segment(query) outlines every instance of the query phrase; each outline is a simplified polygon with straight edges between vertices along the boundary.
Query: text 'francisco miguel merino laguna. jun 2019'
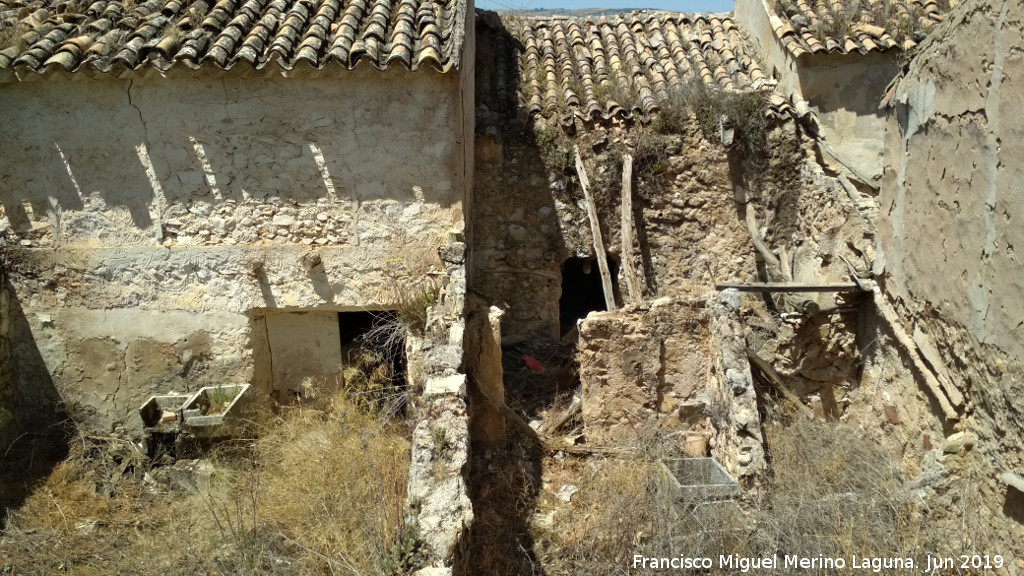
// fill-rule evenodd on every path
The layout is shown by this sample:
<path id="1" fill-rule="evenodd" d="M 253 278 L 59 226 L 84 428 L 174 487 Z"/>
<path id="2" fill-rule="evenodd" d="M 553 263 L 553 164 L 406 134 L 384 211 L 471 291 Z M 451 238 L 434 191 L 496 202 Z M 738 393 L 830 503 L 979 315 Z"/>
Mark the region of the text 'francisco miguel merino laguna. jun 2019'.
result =
<path id="1" fill-rule="evenodd" d="M 744 557 L 737 555 L 721 555 L 717 558 L 677 556 L 673 557 L 647 557 L 639 554 L 633 556 L 632 568 L 674 570 L 696 570 L 719 569 L 732 573 L 782 569 L 856 569 L 877 573 L 884 571 L 903 570 L 928 573 L 952 568 L 997 569 L 1004 567 L 1004 559 L 1002 555 L 925 556 L 921 558 L 901 557 L 866 557 L 855 555 L 848 557 L 804 557 L 797 555 L 778 555 L 759 557 Z"/>

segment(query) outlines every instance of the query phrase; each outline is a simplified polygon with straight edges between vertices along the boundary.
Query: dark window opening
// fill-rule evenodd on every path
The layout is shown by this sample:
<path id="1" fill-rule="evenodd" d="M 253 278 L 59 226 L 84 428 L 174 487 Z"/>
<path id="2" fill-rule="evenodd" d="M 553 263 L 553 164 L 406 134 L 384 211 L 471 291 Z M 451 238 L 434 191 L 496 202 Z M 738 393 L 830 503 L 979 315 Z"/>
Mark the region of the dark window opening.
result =
<path id="1" fill-rule="evenodd" d="M 603 311 L 607 309 L 597 258 L 582 258 L 574 257 L 565 261 L 561 266 L 562 292 L 559 302 L 560 322 L 560 332 L 565 334 L 574 328 L 578 320 L 584 318 L 592 311 Z M 608 260 L 614 292 L 618 271 L 618 263 L 609 256 Z"/>

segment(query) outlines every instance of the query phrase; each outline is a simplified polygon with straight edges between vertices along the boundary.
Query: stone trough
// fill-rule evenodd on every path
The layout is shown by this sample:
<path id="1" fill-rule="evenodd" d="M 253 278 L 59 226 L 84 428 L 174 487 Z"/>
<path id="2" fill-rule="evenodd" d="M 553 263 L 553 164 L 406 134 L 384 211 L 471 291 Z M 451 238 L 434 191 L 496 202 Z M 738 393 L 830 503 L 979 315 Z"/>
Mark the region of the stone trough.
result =
<path id="1" fill-rule="evenodd" d="M 691 458 L 669 459 L 661 461 L 661 481 L 670 494 L 679 501 L 689 502 L 730 499 L 739 495 L 740 487 L 737 481 L 713 458 Z"/>
<path id="2" fill-rule="evenodd" d="M 153 432 L 168 433 L 180 431 L 182 409 L 187 401 L 192 397 L 188 394 L 170 394 L 166 395 L 151 396 L 138 410 L 145 429 Z"/>
<path id="3" fill-rule="evenodd" d="M 251 407 L 250 384 L 232 384 L 202 388 L 191 397 L 182 408 L 183 429 L 198 438 L 221 438 L 233 436 L 242 430 L 248 422 Z"/>

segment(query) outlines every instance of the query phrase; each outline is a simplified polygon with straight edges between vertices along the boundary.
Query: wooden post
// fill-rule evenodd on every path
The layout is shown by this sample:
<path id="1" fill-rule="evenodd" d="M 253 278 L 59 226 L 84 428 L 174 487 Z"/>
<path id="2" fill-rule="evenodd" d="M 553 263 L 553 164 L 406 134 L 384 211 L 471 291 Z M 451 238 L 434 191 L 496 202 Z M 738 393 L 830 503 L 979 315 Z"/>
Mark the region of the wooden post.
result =
<path id="1" fill-rule="evenodd" d="M 632 169 L 633 159 L 630 154 L 625 154 L 623 158 L 622 183 L 621 233 L 622 239 L 622 261 L 624 276 L 628 291 L 630 302 L 636 304 L 642 302 L 642 294 L 633 259 L 632 197 Z"/>
<path id="2" fill-rule="evenodd" d="M 589 190 L 589 183 L 579 151 L 578 146 L 574 146 L 575 164 L 581 186 L 583 190 L 587 206 L 588 214 L 593 237 L 594 249 L 597 257 L 607 309 L 611 311 L 616 309 L 613 289 L 606 252 L 600 229 L 596 205 L 595 204 Z"/>

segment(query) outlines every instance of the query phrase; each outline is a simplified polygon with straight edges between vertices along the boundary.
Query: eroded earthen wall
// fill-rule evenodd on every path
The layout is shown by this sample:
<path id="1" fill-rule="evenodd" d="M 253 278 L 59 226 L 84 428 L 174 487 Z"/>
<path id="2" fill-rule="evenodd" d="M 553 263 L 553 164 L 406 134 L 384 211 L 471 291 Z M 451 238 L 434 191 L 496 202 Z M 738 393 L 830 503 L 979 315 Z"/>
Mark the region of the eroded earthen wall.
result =
<path id="1" fill-rule="evenodd" d="M 1024 117 L 1020 105 L 1024 87 L 1024 7 L 1013 1 L 977 0 L 960 6 L 921 48 L 890 104 L 886 129 L 886 168 L 881 195 L 879 253 L 874 270 L 881 275 L 886 299 L 895 306 L 895 320 L 940 380 L 948 379 L 967 399 L 963 417 L 948 432 L 962 432 L 977 440 L 974 468 L 961 472 L 978 482 L 993 517 L 1006 513 L 1012 490 L 996 480 L 1001 471 L 1024 471 L 1024 458 L 1019 449 L 1024 433 L 1024 368 L 1024 309 L 1020 304 L 1024 281 L 1024 266 L 1015 250 L 1024 243 L 1024 229 L 1017 220 L 1024 217 L 1024 166 Z M 992 522 L 992 538 L 1023 542 L 1024 526 L 1019 518 L 1008 524 Z"/>

